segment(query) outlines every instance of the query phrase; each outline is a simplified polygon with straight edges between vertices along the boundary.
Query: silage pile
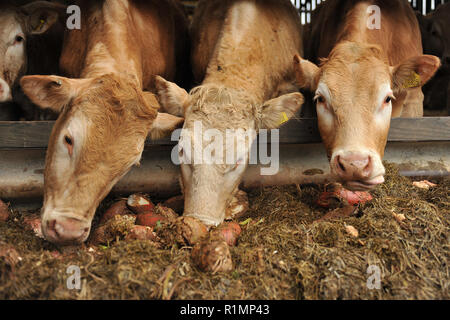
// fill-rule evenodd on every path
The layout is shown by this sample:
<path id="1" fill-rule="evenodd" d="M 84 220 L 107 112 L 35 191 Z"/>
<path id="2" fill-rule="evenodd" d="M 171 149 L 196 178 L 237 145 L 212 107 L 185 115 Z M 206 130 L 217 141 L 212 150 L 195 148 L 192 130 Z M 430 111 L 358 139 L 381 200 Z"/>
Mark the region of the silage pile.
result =
<path id="1" fill-rule="evenodd" d="M 212 274 L 199 271 L 191 259 L 191 247 L 175 243 L 167 247 L 159 247 L 150 241 L 125 241 L 120 236 L 107 245 L 84 245 L 80 247 L 60 249 L 39 238 L 23 227 L 25 213 L 13 212 L 8 221 L 0 224 L 0 298 L 5 299 L 246 299 L 449 299 L 449 275 L 450 179 L 436 181 L 438 185 L 428 190 L 413 187 L 411 179 L 400 177 L 392 166 L 388 166 L 387 182 L 372 192 L 375 199 L 361 206 L 349 217 L 317 221 L 332 209 L 319 208 L 316 202 L 324 186 L 303 186 L 269 187 L 249 192 L 250 210 L 239 220 L 242 230 L 238 245 L 230 248 L 234 266 L 233 272 Z M 72 265 L 81 267 L 81 290 L 67 289 L 67 268 Z M 374 288 L 373 275 L 376 270 L 380 271 L 380 289 Z M 347 231 L 352 227 L 359 233 L 356 237 Z M 99 211 L 107 207 L 107 200 Z"/>

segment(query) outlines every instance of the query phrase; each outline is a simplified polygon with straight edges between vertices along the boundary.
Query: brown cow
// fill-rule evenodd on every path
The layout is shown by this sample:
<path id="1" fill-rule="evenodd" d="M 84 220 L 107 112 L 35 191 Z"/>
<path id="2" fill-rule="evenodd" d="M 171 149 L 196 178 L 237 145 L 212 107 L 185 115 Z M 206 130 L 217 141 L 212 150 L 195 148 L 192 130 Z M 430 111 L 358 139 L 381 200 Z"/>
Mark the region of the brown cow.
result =
<path id="1" fill-rule="evenodd" d="M 321 60 L 320 66 L 296 56 L 294 62 L 300 86 L 315 93 L 319 129 L 330 159 L 331 170 L 349 188 L 355 190 L 368 190 L 383 182 L 385 170 L 381 161 L 386 143 L 391 117 L 417 117 L 423 114 L 421 86 L 431 78 L 439 66 L 439 58 L 428 55 L 423 55 L 419 27 L 413 11 L 407 0 L 372 0 L 368 1 L 330 0 L 322 4 L 312 18 L 312 50 Z M 377 17 L 380 23 L 377 28 Z"/>
<path id="2" fill-rule="evenodd" d="M 194 135 L 184 134 L 179 144 L 180 155 L 189 159 L 181 164 L 181 182 L 185 198 L 184 215 L 197 218 L 209 225 L 218 225 L 224 220 L 226 208 L 233 198 L 249 161 L 249 143 L 255 138 L 257 130 L 275 128 L 280 125 L 280 117 L 290 118 L 300 107 L 304 100 L 300 93 L 289 93 L 297 90 L 292 64 L 294 54 L 302 51 L 301 26 L 298 13 L 289 0 L 271 0 L 237 1 L 205 0 L 199 2 L 193 20 L 191 36 L 193 40 L 191 61 L 195 79 L 202 84 L 189 93 L 158 76 L 157 85 L 160 102 L 165 109 L 185 116 L 184 131 Z M 197 163 L 195 157 L 189 161 L 190 145 L 200 145 L 200 152 L 207 151 L 206 134 L 214 132 L 219 133 L 213 138 L 215 142 L 223 140 L 224 150 L 216 163 Z M 227 129 L 241 131 L 242 135 L 236 132 L 235 138 L 246 146 L 239 149 L 234 142 L 225 141 Z M 195 126 L 201 127 L 200 136 L 206 138 L 200 142 L 195 138 Z M 235 156 L 232 162 L 224 157 L 231 149 Z"/>
<path id="3" fill-rule="evenodd" d="M 152 79 L 156 73 L 173 79 L 176 74 L 176 65 L 180 58 L 188 55 L 183 46 L 187 36 L 187 21 L 181 8 L 177 2 L 169 0 L 140 1 L 136 0 L 106 0 L 102 1 L 81 1 L 81 30 L 67 31 L 61 58 L 61 68 L 70 78 L 51 76 L 27 76 L 21 79 L 22 88 L 32 101 L 43 108 L 50 108 L 61 113 L 52 130 L 47 153 L 44 177 L 44 203 L 42 211 L 42 227 L 45 238 L 56 243 L 79 243 L 85 241 L 88 236 L 95 211 L 99 203 L 108 193 L 116 182 L 134 165 L 139 163 L 145 140 L 150 131 L 151 137 L 157 137 L 181 125 L 183 119 L 157 112 L 158 104 L 153 94 L 145 91 L 153 87 Z"/>
<path id="4" fill-rule="evenodd" d="M 19 89 L 19 78 L 25 74 L 53 74 L 58 71 L 58 61 L 61 50 L 64 30 L 63 25 L 58 18 L 64 18 L 66 6 L 46 1 L 36 1 L 21 6 L 4 3 L 0 4 L 0 104 L 0 120 L 13 120 L 21 115 L 30 120 L 36 118 L 37 109 L 30 106 L 29 101 L 22 103 L 24 99 Z M 18 105 L 10 103 L 14 97 L 15 102 L 24 107 L 22 111 Z M 11 116 L 5 116 L 7 112 Z"/>

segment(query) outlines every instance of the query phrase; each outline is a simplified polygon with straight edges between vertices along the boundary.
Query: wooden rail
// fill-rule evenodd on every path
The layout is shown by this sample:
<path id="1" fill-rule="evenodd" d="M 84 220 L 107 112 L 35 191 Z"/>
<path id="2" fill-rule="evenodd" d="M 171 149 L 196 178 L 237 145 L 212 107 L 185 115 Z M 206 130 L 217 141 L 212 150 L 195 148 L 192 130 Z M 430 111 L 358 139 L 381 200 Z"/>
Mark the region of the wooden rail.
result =
<path id="1" fill-rule="evenodd" d="M 392 142 L 415 142 L 438 141 L 450 141 L 450 117 L 431 117 L 429 118 L 415 118 L 411 119 L 401 118 L 392 119 L 388 140 Z M 47 148 L 49 138 L 54 121 L 39 121 L 37 122 L 0 122 L 0 149 L 9 149 L 26 148 L 43 149 Z M 316 119 L 295 119 L 290 121 L 280 129 L 280 143 L 285 144 L 295 144 L 316 143 L 321 142 Z M 153 141 L 149 140 L 146 141 L 146 146 L 159 145 L 173 145 L 177 142 L 166 139 Z"/>

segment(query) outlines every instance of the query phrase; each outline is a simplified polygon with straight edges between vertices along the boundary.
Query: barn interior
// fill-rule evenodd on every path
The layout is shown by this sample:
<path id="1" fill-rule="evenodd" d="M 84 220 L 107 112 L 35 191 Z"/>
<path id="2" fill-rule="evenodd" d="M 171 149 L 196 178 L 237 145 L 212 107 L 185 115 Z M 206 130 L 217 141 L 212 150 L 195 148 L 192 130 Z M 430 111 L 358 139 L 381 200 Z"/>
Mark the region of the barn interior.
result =
<path id="1" fill-rule="evenodd" d="M 338 199 L 326 208 L 316 201 L 330 184 L 322 169 L 328 165 L 327 160 L 312 159 L 318 172 L 301 166 L 301 180 L 283 176 L 289 183 L 283 186 L 255 185 L 250 173 L 244 188 L 248 193 L 250 206 L 247 212 L 236 220 L 242 230 L 236 246 L 230 247 L 234 270 L 225 274 L 200 271 L 190 256 L 193 247 L 173 235 L 170 223 L 159 224 L 155 231 L 163 241 L 139 240 L 125 240 L 132 226 L 119 218 L 108 241 L 97 245 L 91 236 L 82 246 L 58 247 L 37 236 L 30 222 L 39 214 L 42 188 L 42 167 L 46 144 L 52 123 L 44 122 L 12 127 L 12 123 L 0 123 L 0 150 L 4 155 L 0 162 L 0 188 L 8 205 L 8 218 L 4 221 L 0 219 L 0 299 L 210 299 L 227 300 L 268 299 L 272 300 L 311 299 L 449 299 L 450 222 L 449 127 L 449 112 L 444 105 L 425 108 L 426 121 L 414 119 L 409 123 L 399 120 L 390 137 L 390 148 L 402 156 L 388 158 L 386 181 L 371 192 L 373 200 L 356 205 L 349 213 L 347 201 Z M 132 186 L 138 170 L 102 202 L 94 219 L 93 230 L 100 225 L 100 217 L 114 203 L 129 196 L 131 192 L 146 191 Z M 293 150 L 305 143 L 320 143 L 316 126 L 311 119 L 302 120 L 300 115 L 285 127 L 285 138 L 303 121 L 310 125 L 294 140 L 284 141 Z M 67 289 L 68 269 L 71 265 L 81 268 L 81 289 Z M 293 0 L 305 23 L 319 1 Z M 155 204 L 180 193 L 177 187 L 146 193 Z M 411 6 L 423 14 L 432 12 L 440 0 L 414 1 Z M 410 142 L 421 155 L 420 161 L 405 160 L 412 153 L 395 151 Z M 38 153 L 39 161 L 26 163 L 27 171 L 11 169 L 11 164 L 21 162 Z M 171 145 L 167 139 L 146 144 L 146 150 L 161 149 Z M 381 275 L 380 286 L 368 284 L 374 265 Z M 196 1 L 183 1 L 188 12 L 193 13 Z M 23 180 L 12 187 L 1 181 L 11 182 L 11 175 Z M 9 130 L 17 130 L 19 137 L 12 139 L 4 137 Z M 434 186 L 420 187 L 412 182 L 429 181 Z M 169 168 L 168 180 L 173 181 L 177 172 Z"/>

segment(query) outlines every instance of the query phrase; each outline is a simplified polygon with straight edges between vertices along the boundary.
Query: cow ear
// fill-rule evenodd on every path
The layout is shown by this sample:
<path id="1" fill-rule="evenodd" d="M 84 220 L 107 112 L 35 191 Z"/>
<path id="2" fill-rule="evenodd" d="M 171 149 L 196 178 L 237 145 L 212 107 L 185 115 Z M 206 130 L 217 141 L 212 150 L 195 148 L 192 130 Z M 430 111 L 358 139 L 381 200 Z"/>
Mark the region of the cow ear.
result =
<path id="1" fill-rule="evenodd" d="M 300 88 L 306 89 L 310 91 L 316 91 L 316 80 L 320 70 L 318 66 L 311 62 L 307 60 L 302 59 L 297 53 L 294 57 L 294 69 L 296 77 L 297 82 Z"/>
<path id="2" fill-rule="evenodd" d="M 304 98 L 302 94 L 297 92 L 283 95 L 274 99 L 266 101 L 259 111 L 257 126 L 258 129 L 273 129 L 278 127 L 292 118 L 294 114 L 298 111 L 304 102 Z"/>
<path id="3" fill-rule="evenodd" d="M 419 87 L 423 86 L 435 73 L 440 66 L 440 59 L 434 56 L 430 55 L 422 55 L 411 58 L 396 66 L 391 68 L 392 75 L 393 79 L 393 83 L 394 91 L 401 91 L 405 89 Z"/>
<path id="4" fill-rule="evenodd" d="M 157 117 L 153 122 L 150 131 L 150 138 L 154 140 L 159 139 L 168 135 L 174 130 L 183 126 L 184 118 L 179 117 L 175 116 L 165 113 L 158 113 Z"/>
<path id="5" fill-rule="evenodd" d="M 25 20 L 27 33 L 32 34 L 41 34 L 46 32 L 53 24 L 57 22 L 60 16 L 62 17 L 66 12 L 66 6 L 59 4 L 46 1 L 37 1 L 24 5 L 20 9 L 24 14 L 26 18 Z"/>
<path id="6" fill-rule="evenodd" d="M 183 117 L 186 109 L 189 104 L 191 99 L 189 94 L 183 89 L 159 76 L 155 76 L 155 85 L 160 103 L 162 108 L 169 113 L 175 115 Z"/>
<path id="7" fill-rule="evenodd" d="M 72 98 L 76 96 L 81 88 L 88 85 L 89 79 L 72 79 L 55 76 L 45 76 L 33 75 L 31 76 L 25 76 L 21 78 L 20 83 L 22 90 L 33 103 L 44 109 L 50 109 L 58 114 L 61 111 L 62 107 L 68 104 Z"/>

